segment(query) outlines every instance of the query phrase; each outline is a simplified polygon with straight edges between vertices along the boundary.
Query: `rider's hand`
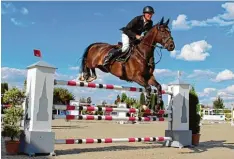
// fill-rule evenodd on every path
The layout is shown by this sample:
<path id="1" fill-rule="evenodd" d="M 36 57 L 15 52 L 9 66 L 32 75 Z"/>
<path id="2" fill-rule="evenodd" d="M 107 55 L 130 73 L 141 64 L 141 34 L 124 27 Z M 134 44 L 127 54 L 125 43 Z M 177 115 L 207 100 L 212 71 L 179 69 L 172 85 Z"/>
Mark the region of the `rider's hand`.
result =
<path id="1" fill-rule="evenodd" d="M 136 34 L 136 39 L 141 39 L 142 37 L 143 36 L 137 35 Z"/>

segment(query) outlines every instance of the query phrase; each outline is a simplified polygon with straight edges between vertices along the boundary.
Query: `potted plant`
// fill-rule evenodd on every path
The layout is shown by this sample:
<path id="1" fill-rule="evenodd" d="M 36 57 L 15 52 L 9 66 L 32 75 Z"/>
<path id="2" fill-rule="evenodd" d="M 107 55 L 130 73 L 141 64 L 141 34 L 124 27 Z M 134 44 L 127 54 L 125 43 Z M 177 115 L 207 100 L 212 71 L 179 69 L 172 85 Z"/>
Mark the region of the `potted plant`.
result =
<path id="1" fill-rule="evenodd" d="M 9 140 L 5 140 L 6 150 L 7 154 L 14 155 L 12 154 L 17 154 L 19 151 L 19 147 L 20 141 L 19 143 L 20 127 L 20 122 L 23 115 L 23 109 L 20 107 L 11 106 L 10 108 L 4 110 L 5 114 L 4 118 L 3 119 L 3 127 L 2 136 L 7 137 L 9 137 Z"/>
<path id="2" fill-rule="evenodd" d="M 2 97 L 4 102 L 7 103 L 9 103 L 11 106 L 4 110 L 4 117 L 2 123 L 3 128 L 2 135 L 4 137 L 8 137 L 5 141 L 6 148 L 7 154 L 17 154 L 19 150 L 19 137 L 21 132 L 20 131 L 20 123 L 23 116 L 23 110 L 22 106 L 21 106 L 25 98 L 25 96 L 24 91 L 22 91 L 17 88 L 12 88 L 4 93 Z"/>
<path id="3" fill-rule="evenodd" d="M 193 87 L 190 91 L 189 96 L 189 128 L 192 132 L 192 144 L 196 146 L 199 145 L 200 135 L 201 137 L 200 130 L 200 123 L 201 117 L 198 112 L 199 112 L 198 108 L 199 100 L 194 88 Z"/>

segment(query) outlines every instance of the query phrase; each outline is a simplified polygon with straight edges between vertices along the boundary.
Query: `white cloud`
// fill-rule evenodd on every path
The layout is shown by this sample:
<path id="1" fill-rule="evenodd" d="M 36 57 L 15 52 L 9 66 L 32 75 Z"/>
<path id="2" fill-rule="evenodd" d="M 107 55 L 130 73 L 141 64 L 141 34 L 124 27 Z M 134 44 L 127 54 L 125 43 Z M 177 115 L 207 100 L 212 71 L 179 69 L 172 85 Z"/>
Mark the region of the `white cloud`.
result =
<path id="1" fill-rule="evenodd" d="M 161 76 L 165 76 L 163 77 L 168 76 L 175 76 L 176 74 L 176 72 L 171 71 L 173 70 L 165 69 L 156 69 L 155 68 L 154 73 L 156 77 L 159 76 L 157 77 Z"/>
<path id="2" fill-rule="evenodd" d="M 229 86 L 225 89 L 223 90 L 226 92 L 234 95 L 234 85 L 230 85 L 232 86 Z"/>
<path id="3" fill-rule="evenodd" d="M 103 16 L 103 14 L 99 12 L 94 13 L 95 16 Z"/>
<path id="4" fill-rule="evenodd" d="M 23 26 L 22 22 L 16 20 L 15 18 L 12 18 L 10 19 L 13 24 L 17 26 Z"/>
<path id="5" fill-rule="evenodd" d="M 29 12 L 27 8 L 23 7 L 21 10 L 21 13 L 24 15 L 28 14 Z"/>
<path id="6" fill-rule="evenodd" d="M 209 94 L 212 92 L 216 91 L 216 89 L 214 88 L 205 88 L 204 91 L 204 93 Z"/>
<path id="7" fill-rule="evenodd" d="M 10 3 L 5 3 L 7 2 L 3 3 L 2 4 L 2 8 L 1 6 L 2 11 L 2 15 L 8 15 L 5 17 L 10 19 L 9 20 L 15 25 L 20 27 L 25 26 L 32 24 L 35 24 L 35 22 L 29 22 L 25 20 L 24 16 L 28 15 L 29 14 L 29 10 L 27 8 L 23 7 L 19 8 L 14 5 L 15 4 L 8 2 Z"/>
<path id="8" fill-rule="evenodd" d="M 170 51 L 170 56 L 172 57 L 176 57 L 176 55 L 181 51 L 177 50 L 172 50 L 174 51 Z"/>
<path id="9" fill-rule="evenodd" d="M 220 16 L 223 18 L 229 20 L 227 19 L 231 20 L 229 19 L 234 19 L 234 3 L 224 3 L 226 4 L 222 4 L 222 6 L 226 11 L 227 12 Z"/>
<path id="10" fill-rule="evenodd" d="M 172 25 L 173 29 L 190 29 L 190 25 L 189 27 L 187 20 L 186 22 L 187 18 L 187 16 L 183 14 L 182 14 L 178 16 L 177 19 L 172 21 Z"/>
<path id="11" fill-rule="evenodd" d="M 198 92 L 198 95 L 201 97 L 208 97 L 214 94 L 216 94 L 217 89 L 213 88 L 206 88 L 202 91 L 204 92 Z"/>
<path id="12" fill-rule="evenodd" d="M 204 61 L 210 54 L 208 52 L 212 47 L 212 45 L 208 44 L 207 41 L 203 40 L 198 41 L 194 42 L 193 42 L 189 44 L 184 45 L 182 48 L 180 54 L 179 51 L 174 52 L 173 51 L 171 56 L 176 58 L 177 59 L 182 59 L 186 61 Z"/>
<path id="13" fill-rule="evenodd" d="M 7 81 L 13 82 L 17 82 L 23 80 L 27 79 L 26 78 L 27 71 L 24 69 L 19 69 L 6 67 L 2 67 L 1 70 L 1 78 L 2 82 L 9 82 Z"/>
<path id="14" fill-rule="evenodd" d="M 74 66 L 76 67 L 72 66 L 68 68 L 71 70 L 79 70 L 81 68 L 78 66 Z"/>
<path id="15" fill-rule="evenodd" d="M 55 72 L 55 79 L 60 80 L 73 80 L 75 77 L 72 75 L 68 75 Z"/>
<path id="16" fill-rule="evenodd" d="M 214 81 L 219 82 L 223 81 L 232 80 L 234 79 L 234 73 L 231 71 L 227 69 L 226 69 L 223 71 L 218 73 Z"/>
<path id="17" fill-rule="evenodd" d="M 187 77 L 190 78 L 211 78 L 215 76 L 217 74 L 209 70 L 194 70 L 192 74 Z"/>
<path id="18" fill-rule="evenodd" d="M 166 84 L 162 84 L 161 87 L 162 85 L 162 90 L 167 90 L 168 89 L 168 85 Z"/>
<path id="19" fill-rule="evenodd" d="M 10 2 L 8 3 L 9 2 L 5 2 L 1 4 L 3 5 L 2 6 L 1 8 L 3 12 L 3 14 L 11 14 L 11 15 L 19 13 L 23 15 L 25 15 L 29 13 L 28 9 L 24 7 L 20 8 L 17 8 L 14 4 Z"/>
<path id="20" fill-rule="evenodd" d="M 234 23 L 234 3 L 225 3 L 221 5 L 224 10 L 224 12 L 213 17 L 204 20 L 198 21 L 200 20 L 188 20 L 188 18 L 185 14 L 181 14 L 177 16 L 176 20 L 173 20 L 172 23 L 172 28 L 175 30 L 186 30 L 191 29 L 194 27 L 202 27 L 215 26 L 230 27 L 228 32 L 229 34 L 234 33 L 234 27 L 233 29 Z"/>

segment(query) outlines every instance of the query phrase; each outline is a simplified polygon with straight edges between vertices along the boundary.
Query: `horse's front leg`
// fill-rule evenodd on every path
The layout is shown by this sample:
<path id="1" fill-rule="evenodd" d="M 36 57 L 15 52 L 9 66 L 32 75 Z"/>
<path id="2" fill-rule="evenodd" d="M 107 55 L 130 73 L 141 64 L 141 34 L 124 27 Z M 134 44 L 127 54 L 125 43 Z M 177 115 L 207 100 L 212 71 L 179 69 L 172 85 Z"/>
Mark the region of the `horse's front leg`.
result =
<path id="1" fill-rule="evenodd" d="M 146 93 L 146 104 L 148 108 L 150 108 L 151 100 L 151 90 L 152 90 L 150 85 L 146 85 L 145 87 Z"/>
<path id="2" fill-rule="evenodd" d="M 151 102 L 151 87 L 148 83 L 148 79 L 147 81 L 142 75 L 141 77 L 141 73 L 139 73 L 139 74 L 135 76 L 134 81 L 140 85 L 145 88 L 146 92 L 146 103 L 145 103 L 149 109 L 149 107 Z"/>
<path id="3" fill-rule="evenodd" d="M 157 82 L 154 76 L 152 75 L 149 80 L 148 83 L 148 84 L 156 87 L 157 89 L 157 104 L 155 109 L 156 113 L 160 108 L 160 106 L 161 108 L 163 103 L 162 98 L 162 89 L 161 85 Z"/>

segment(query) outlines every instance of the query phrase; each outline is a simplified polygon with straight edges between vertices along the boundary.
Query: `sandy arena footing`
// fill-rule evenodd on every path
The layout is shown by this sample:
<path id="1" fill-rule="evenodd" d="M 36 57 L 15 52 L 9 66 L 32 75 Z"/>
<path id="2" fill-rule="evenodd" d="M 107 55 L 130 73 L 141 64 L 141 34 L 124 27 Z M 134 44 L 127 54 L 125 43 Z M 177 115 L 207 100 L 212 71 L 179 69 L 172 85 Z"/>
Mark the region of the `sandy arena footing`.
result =
<path id="1" fill-rule="evenodd" d="M 43 159 L 49 158 L 64 159 L 133 159 L 157 159 L 155 158 L 169 159 L 221 159 L 219 158 L 233 159 L 234 153 L 234 127 L 227 123 L 225 124 L 210 124 L 202 125 L 201 130 L 200 146 L 193 148 L 185 148 L 181 149 L 169 147 L 164 147 L 160 144 L 148 143 L 127 143 L 89 144 L 55 145 L 55 153 L 58 155 L 54 157 L 44 156 L 39 156 L 34 158 Z M 67 122 L 62 119 L 54 120 L 52 128 L 55 133 L 56 131 L 56 139 L 73 138 L 115 138 L 136 137 L 159 136 L 164 136 L 164 130 L 167 129 L 167 122 L 155 122 L 140 124 L 118 124 L 113 121 L 73 121 Z M 8 156 L 2 157 L 9 159 L 17 159 L 15 158 L 25 159 L 29 157 L 21 155 L 19 156 Z"/>

